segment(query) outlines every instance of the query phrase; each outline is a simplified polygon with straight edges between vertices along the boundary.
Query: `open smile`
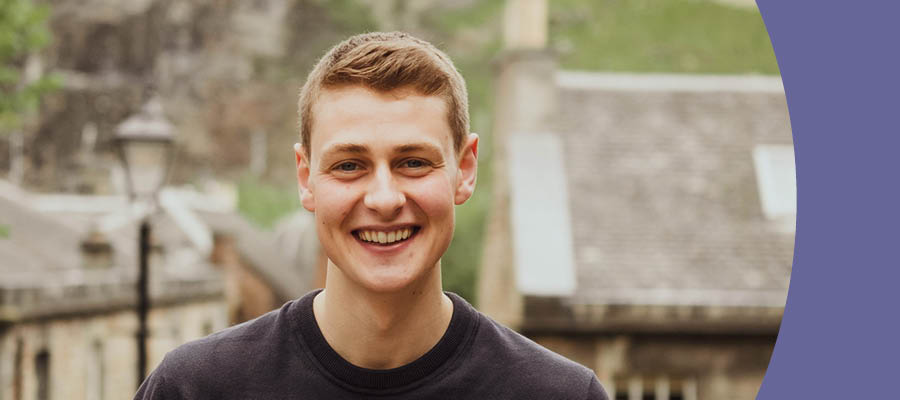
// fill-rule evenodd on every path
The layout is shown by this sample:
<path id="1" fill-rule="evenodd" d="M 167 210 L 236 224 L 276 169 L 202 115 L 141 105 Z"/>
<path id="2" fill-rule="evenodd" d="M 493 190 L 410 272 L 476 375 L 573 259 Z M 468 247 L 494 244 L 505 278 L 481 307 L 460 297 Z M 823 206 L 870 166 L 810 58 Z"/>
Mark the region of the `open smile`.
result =
<path id="1" fill-rule="evenodd" d="M 358 240 L 366 244 L 381 247 L 390 247 L 404 243 L 414 238 L 421 229 L 419 226 L 408 226 L 391 230 L 365 229 L 359 229 L 352 231 L 352 235 Z"/>

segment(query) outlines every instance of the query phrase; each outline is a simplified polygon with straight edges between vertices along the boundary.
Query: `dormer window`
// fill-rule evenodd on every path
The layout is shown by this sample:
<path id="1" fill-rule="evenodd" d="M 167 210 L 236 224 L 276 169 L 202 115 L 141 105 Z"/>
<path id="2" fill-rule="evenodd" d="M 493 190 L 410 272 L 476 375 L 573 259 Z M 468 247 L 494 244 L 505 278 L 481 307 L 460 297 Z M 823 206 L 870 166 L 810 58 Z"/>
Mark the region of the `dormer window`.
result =
<path id="1" fill-rule="evenodd" d="M 775 221 L 785 231 L 793 233 L 795 229 L 797 205 L 796 170 L 794 160 L 793 145 L 757 145 L 753 151 L 753 155 L 759 194 L 763 215 L 769 220 Z"/>

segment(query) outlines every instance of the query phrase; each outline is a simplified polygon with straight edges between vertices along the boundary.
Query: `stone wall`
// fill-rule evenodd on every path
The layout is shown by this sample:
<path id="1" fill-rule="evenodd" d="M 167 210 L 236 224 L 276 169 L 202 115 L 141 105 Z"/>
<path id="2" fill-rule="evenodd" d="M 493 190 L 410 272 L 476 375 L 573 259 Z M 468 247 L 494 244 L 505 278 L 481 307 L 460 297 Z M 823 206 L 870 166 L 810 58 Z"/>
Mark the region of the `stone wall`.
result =
<path id="1" fill-rule="evenodd" d="M 49 398 L 77 400 L 112 399 L 126 399 L 132 397 L 137 388 L 136 349 L 137 318 L 133 310 L 121 310 L 97 314 L 24 322 L 10 326 L 0 332 L 0 400 L 38 399 L 39 384 L 38 365 L 42 359 L 47 360 L 46 377 Z M 148 370 L 155 368 L 167 352 L 187 341 L 202 337 L 227 326 L 225 303 L 221 300 L 210 300 L 152 309 L 148 318 L 151 333 L 148 345 Z"/>
<path id="2" fill-rule="evenodd" d="M 658 335 L 613 334 L 607 335 L 537 335 L 532 337 L 536 342 L 568 358 L 594 370 L 612 398 L 615 394 L 630 399 L 639 386 L 642 395 L 653 399 L 660 390 L 668 390 L 670 397 L 688 400 L 720 399 L 725 400 L 751 399 L 755 398 L 763 378 L 775 344 L 775 335 Z"/>

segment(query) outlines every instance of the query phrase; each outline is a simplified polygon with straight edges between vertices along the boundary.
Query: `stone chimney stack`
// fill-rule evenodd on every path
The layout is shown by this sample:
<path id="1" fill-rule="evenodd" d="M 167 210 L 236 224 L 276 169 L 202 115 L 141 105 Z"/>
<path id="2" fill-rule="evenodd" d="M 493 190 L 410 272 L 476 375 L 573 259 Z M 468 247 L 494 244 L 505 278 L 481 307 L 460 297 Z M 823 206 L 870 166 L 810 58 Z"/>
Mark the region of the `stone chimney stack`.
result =
<path id="1" fill-rule="evenodd" d="M 549 10 L 547 0 L 506 0 L 504 19 L 504 48 L 495 65 L 495 101 L 492 133 L 494 146 L 492 150 L 494 179 L 492 204 L 486 224 L 486 237 L 500 238 L 488 242 L 483 251 L 478 287 L 479 308 L 497 321 L 514 328 L 519 326 L 523 313 L 522 298 L 516 285 L 514 259 L 510 237 L 512 233 L 511 220 L 509 157 L 508 150 L 513 139 L 524 134 L 547 133 L 551 131 L 555 115 L 557 86 L 555 78 L 557 69 L 556 56 L 548 47 Z"/>
<path id="2" fill-rule="evenodd" d="M 504 17 L 504 41 L 505 47 L 497 63 L 495 121 L 498 125 L 494 126 L 495 143 L 504 143 L 505 137 L 514 132 L 529 132 L 546 131 L 555 109 L 555 94 L 556 90 L 555 77 L 557 67 L 555 54 L 548 48 L 548 5 L 546 0 L 507 0 Z"/>
<path id="3" fill-rule="evenodd" d="M 511 50 L 531 49 L 536 50 L 546 49 L 548 40 L 548 9 L 547 0 L 507 0 L 504 15 L 504 42 L 506 49 Z"/>

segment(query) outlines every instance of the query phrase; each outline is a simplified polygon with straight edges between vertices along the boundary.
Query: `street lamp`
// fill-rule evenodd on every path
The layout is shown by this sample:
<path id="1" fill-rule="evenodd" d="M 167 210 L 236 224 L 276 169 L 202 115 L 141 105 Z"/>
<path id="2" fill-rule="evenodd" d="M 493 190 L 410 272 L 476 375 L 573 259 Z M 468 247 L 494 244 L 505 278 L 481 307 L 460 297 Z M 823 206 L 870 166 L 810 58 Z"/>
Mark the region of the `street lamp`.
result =
<path id="1" fill-rule="evenodd" d="M 128 118 L 116 128 L 115 141 L 125 171 L 130 201 L 135 202 L 149 202 L 152 211 L 156 203 L 156 194 L 165 181 L 171 161 L 174 138 L 174 126 L 165 118 L 160 100 L 154 96 L 135 114 Z M 138 327 L 137 337 L 138 355 L 137 366 L 138 386 L 145 380 L 147 369 L 147 317 L 149 309 L 148 270 L 151 228 L 148 216 L 144 216 L 140 223 L 138 248 L 139 252 L 139 270 L 137 284 L 137 305 Z"/>
<path id="2" fill-rule="evenodd" d="M 125 120 L 117 127 L 115 137 L 126 172 L 129 194 L 133 200 L 139 200 L 155 202 L 156 193 L 165 181 L 171 159 L 171 151 L 174 140 L 174 128 L 164 115 L 161 103 L 157 97 L 154 97 L 144 104 L 140 111 Z"/>

